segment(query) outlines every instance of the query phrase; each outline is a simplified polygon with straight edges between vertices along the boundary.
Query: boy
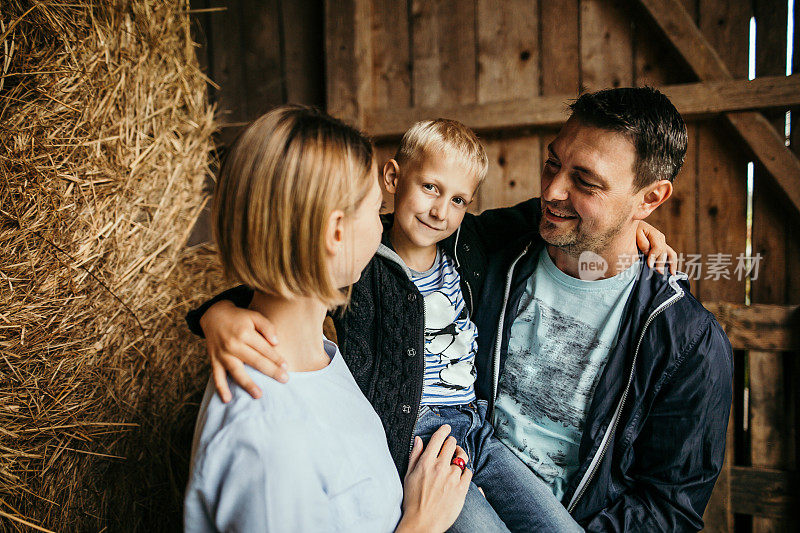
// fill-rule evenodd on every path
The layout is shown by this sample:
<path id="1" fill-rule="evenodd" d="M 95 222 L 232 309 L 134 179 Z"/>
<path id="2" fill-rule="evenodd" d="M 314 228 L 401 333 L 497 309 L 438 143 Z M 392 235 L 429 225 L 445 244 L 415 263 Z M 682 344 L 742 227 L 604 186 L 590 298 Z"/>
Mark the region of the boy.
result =
<path id="1" fill-rule="evenodd" d="M 504 244 L 529 232 L 536 214 L 533 200 L 509 209 L 496 210 L 465 218 L 466 211 L 487 171 L 488 162 L 482 146 L 470 130 L 458 122 L 440 119 L 416 123 L 405 133 L 396 157 L 385 164 L 382 175 L 385 189 L 396 197 L 394 216 L 385 218 L 382 245 L 354 287 L 351 306 L 342 314 L 333 315 L 341 350 L 358 384 L 383 421 L 390 450 L 400 473 L 404 474 L 414 434 L 425 439 L 444 422 L 451 426 L 455 437 L 471 458 L 474 477 L 464 509 L 452 529 L 458 531 L 562 529 L 569 516 L 547 486 L 493 436 L 484 401 L 477 402 L 473 386 L 477 331 L 470 319 L 473 302 L 479 300 L 487 256 Z M 264 332 L 270 328 L 246 312 L 219 305 L 203 317 L 202 328 L 209 336 L 209 351 L 235 327 L 249 321 Z M 240 308 L 249 305 L 249 290 L 241 288 L 222 294 L 187 317 L 193 331 L 201 335 L 200 318 L 210 305 L 222 299 L 233 299 Z M 243 335 L 238 353 L 266 351 L 252 328 L 249 337 Z M 487 498 L 482 497 L 477 487 L 483 487 Z"/>

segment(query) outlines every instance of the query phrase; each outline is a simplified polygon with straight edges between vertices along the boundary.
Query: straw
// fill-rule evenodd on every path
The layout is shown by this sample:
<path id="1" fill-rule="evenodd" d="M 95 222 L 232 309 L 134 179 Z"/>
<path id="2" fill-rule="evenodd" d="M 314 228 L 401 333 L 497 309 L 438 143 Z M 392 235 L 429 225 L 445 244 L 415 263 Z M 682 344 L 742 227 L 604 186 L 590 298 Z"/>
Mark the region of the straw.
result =
<path id="1" fill-rule="evenodd" d="M 186 240 L 205 200 L 203 189 L 213 148 L 214 113 L 206 98 L 206 81 L 198 66 L 190 36 L 189 0 L 3 0 L 0 9 L 0 337 L 0 529 L 12 531 L 48 530 L 63 531 L 172 531 L 180 529 L 182 493 L 188 470 L 188 455 L 197 404 L 208 377 L 204 347 L 189 334 L 182 320 L 185 311 L 217 290 L 223 283 L 212 248 L 186 249 Z"/>

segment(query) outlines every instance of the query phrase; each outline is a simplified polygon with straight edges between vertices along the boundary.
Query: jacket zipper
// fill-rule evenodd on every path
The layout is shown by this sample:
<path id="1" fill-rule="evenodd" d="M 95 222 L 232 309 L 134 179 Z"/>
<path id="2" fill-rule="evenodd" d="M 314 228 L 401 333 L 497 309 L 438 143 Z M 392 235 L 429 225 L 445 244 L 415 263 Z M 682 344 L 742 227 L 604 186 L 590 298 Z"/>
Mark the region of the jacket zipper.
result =
<path id="1" fill-rule="evenodd" d="M 641 343 L 647 329 L 654 319 L 666 309 L 684 296 L 682 289 L 679 293 L 671 297 L 659 306 L 648 318 L 641 332 L 635 349 L 628 381 L 622 397 L 613 415 L 607 431 L 602 440 L 600 449 L 592 460 L 588 470 L 584 475 L 575 492 L 567 508 L 568 513 L 572 513 L 578 502 L 585 493 L 599 466 L 608 448 L 611 439 L 610 438 L 614 433 L 618 424 L 621 413 L 627 398 L 634 375 L 636 362 Z"/>
<path id="2" fill-rule="evenodd" d="M 420 404 L 422 395 L 422 390 L 424 387 L 425 365 L 425 356 L 424 351 L 425 347 L 424 342 L 425 312 L 424 300 L 423 298 L 422 307 L 423 340 L 421 353 L 419 355 L 422 359 L 422 385 L 415 401 L 416 411 L 417 411 L 415 421 L 412 427 L 412 434 L 410 444 L 409 443 L 408 459 L 410 462 L 411 455 L 413 450 L 413 446 L 415 438 L 414 429 L 419 419 L 419 415 L 421 408 Z M 422 297 L 421 293 L 414 283 L 410 280 L 411 283 L 419 295 L 419 297 Z"/>
<path id="3" fill-rule="evenodd" d="M 499 356 L 502 342 L 506 309 L 509 297 L 514 268 L 518 262 L 528 251 L 530 244 L 528 244 L 512 263 L 509 269 L 507 276 L 504 294 L 504 298 L 499 319 L 498 332 L 496 339 L 495 349 L 493 355 L 493 376 L 491 396 L 491 403 L 487 412 L 487 420 L 492 420 L 495 403 L 497 395 L 497 390 L 499 378 L 500 360 Z"/>
<path id="4" fill-rule="evenodd" d="M 459 275 L 459 277 L 463 282 L 467 289 L 469 296 L 469 304 L 468 309 L 470 320 L 473 316 L 473 296 L 469 282 L 463 277 L 461 270 L 460 263 L 458 256 L 458 242 L 460 235 L 461 226 L 460 225 L 456 232 L 453 253 L 455 264 L 456 269 Z"/>

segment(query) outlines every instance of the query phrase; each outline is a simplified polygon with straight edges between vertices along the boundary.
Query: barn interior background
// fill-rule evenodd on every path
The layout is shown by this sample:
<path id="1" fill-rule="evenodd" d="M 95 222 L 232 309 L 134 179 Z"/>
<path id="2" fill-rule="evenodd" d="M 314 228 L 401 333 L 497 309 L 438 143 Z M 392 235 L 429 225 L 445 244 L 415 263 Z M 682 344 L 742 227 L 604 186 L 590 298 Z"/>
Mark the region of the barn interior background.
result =
<path id="1" fill-rule="evenodd" d="M 178 525 L 191 431 L 206 370 L 204 351 L 183 328 L 182 314 L 221 285 L 203 217 L 194 223 L 207 198 L 208 168 L 244 125 L 277 104 L 292 102 L 320 105 L 376 137 L 381 158 L 390 156 L 402 131 L 416 119 L 438 116 L 457 118 L 480 132 L 490 156 L 490 172 L 473 210 L 509 205 L 537 194 L 543 151 L 565 119 L 565 103 L 585 89 L 648 84 L 663 88 L 689 123 L 690 148 L 672 199 L 650 218 L 683 255 L 695 293 L 725 326 L 735 349 L 735 393 L 725 466 L 705 516 L 708 531 L 794 531 L 797 522 L 800 395 L 800 273 L 800 126 L 800 117 L 800 57 L 794 0 L 337 0 L 108 0 L 85 5 L 65 0 L 6 0 L 0 8 L 0 115 L 2 224 L 0 230 L 0 516 L 5 530 L 174 530 Z"/>

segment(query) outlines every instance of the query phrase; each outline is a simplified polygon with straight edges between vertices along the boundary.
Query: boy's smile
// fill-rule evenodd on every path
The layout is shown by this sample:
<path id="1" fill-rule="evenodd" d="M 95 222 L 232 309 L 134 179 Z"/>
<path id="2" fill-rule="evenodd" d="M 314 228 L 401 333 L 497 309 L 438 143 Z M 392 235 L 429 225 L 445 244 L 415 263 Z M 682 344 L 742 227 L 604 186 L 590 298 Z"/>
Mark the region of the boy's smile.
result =
<path id="1" fill-rule="evenodd" d="M 395 250 L 411 268 L 424 270 L 429 267 L 435 257 L 436 244 L 454 233 L 460 224 L 479 184 L 478 178 L 461 163 L 456 156 L 441 152 L 430 154 L 421 154 L 418 160 L 405 163 L 402 170 L 394 159 L 387 162 L 384 168 L 384 184 L 388 192 L 395 195 L 394 204 L 394 221 L 390 237 Z"/>

